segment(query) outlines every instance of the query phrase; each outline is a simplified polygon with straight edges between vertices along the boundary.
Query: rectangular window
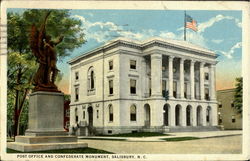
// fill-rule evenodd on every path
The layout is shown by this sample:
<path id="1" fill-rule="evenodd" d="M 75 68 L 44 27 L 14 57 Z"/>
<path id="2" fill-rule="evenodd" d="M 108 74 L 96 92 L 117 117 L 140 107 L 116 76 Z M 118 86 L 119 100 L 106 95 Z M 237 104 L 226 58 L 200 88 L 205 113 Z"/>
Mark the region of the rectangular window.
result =
<path id="1" fill-rule="evenodd" d="M 69 120 L 68 122 L 67 120 L 65 127 L 68 128 L 69 128 L 70 124 Z"/>
<path id="2" fill-rule="evenodd" d="M 162 80 L 162 96 L 165 97 L 166 95 L 166 80 Z"/>
<path id="3" fill-rule="evenodd" d="M 173 83 L 173 94 L 174 98 L 177 98 L 177 82 L 175 80 Z"/>
<path id="4" fill-rule="evenodd" d="M 162 71 L 166 71 L 166 66 L 162 66 Z"/>
<path id="5" fill-rule="evenodd" d="M 130 93 L 132 94 L 136 94 L 136 80 L 132 79 L 130 81 Z"/>
<path id="6" fill-rule="evenodd" d="M 130 60 L 130 69 L 136 69 L 136 60 Z"/>
<path id="7" fill-rule="evenodd" d="M 85 111 L 83 111 L 83 119 L 85 119 Z"/>
<path id="8" fill-rule="evenodd" d="M 234 107 L 234 102 L 232 100 L 231 105 L 231 107 Z"/>
<path id="9" fill-rule="evenodd" d="M 99 110 L 97 110 L 97 120 L 99 117 Z"/>
<path id="10" fill-rule="evenodd" d="M 222 103 L 220 102 L 218 104 L 220 109 L 221 107 L 222 109 Z"/>
<path id="11" fill-rule="evenodd" d="M 79 72 L 75 72 L 75 80 L 78 80 L 79 78 Z"/>
<path id="12" fill-rule="evenodd" d="M 206 100 L 210 100 L 209 95 L 209 89 L 207 88 L 205 88 L 205 98 Z"/>
<path id="13" fill-rule="evenodd" d="M 70 117 L 70 110 L 68 108 L 66 111 L 66 117 Z"/>
<path id="14" fill-rule="evenodd" d="M 187 98 L 187 88 L 188 84 L 186 83 L 184 83 L 184 98 L 188 99 Z"/>
<path id="15" fill-rule="evenodd" d="M 235 115 L 232 115 L 232 123 L 235 123 L 236 122 Z"/>
<path id="16" fill-rule="evenodd" d="M 136 107 L 135 106 L 131 106 L 130 109 L 130 121 L 136 121 Z"/>
<path id="17" fill-rule="evenodd" d="M 219 124 L 220 126 L 222 123 L 222 116 L 220 112 L 218 112 Z"/>
<path id="18" fill-rule="evenodd" d="M 112 60 L 110 61 L 109 62 L 109 70 L 113 70 L 113 60 Z"/>
<path id="19" fill-rule="evenodd" d="M 78 116 L 75 116 L 75 121 L 78 122 Z"/>
<path id="20" fill-rule="evenodd" d="M 205 73 L 205 80 L 209 80 L 209 73 Z"/>
<path id="21" fill-rule="evenodd" d="M 113 93 L 113 80 L 109 80 L 109 94 L 112 95 Z"/>
<path id="22" fill-rule="evenodd" d="M 78 101 L 79 99 L 79 88 L 75 88 L 75 101 Z"/>

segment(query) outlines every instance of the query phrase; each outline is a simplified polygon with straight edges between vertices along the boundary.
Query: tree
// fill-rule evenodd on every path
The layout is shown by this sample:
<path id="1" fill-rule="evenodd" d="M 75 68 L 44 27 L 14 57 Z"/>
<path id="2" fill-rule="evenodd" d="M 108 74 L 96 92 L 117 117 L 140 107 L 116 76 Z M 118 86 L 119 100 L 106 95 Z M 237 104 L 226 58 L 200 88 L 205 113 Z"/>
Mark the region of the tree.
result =
<path id="1" fill-rule="evenodd" d="M 15 136 L 19 134 L 19 130 L 20 122 L 25 123 L 25 119 L 27 116 L 27 111 L 24 107 L 28 107 L 27 96 L 33 89 L 32 81 L 33 83 L 33 76 L 37 69 L 36 61 L 34 57 L 31 52 L 29 44 L 29 37 L 31 26 L 33 24 L 39 28 L 40 25 L 44 19 L 45 14 L 50 10 L 38 10 L 33 9 L 31 10 L 27 10 L 21 14 L 11 12 L 7 14 L 8 38 L 8 106 L 8 119 L 13 120 L 9 117 L 13 117 L 14 123 L 14 134 Z M 52 36 L 52 39 L 56 39 L 58 36 L 63 35 L 64 39 L 62 43 L 56 47 L 59 58 L 62 58 L 69 55 L 74 49 L 81 46 L 85 42 L 84 35 L 81 29 L 81 21 L 75 19 L 70 16 L 70 10 L 51 10 L 52 11 L 48 19 L 46 26 L 46 30 L 48 34 Z M 26 111 L 26 116 L 22 115 L 22 111 Z M 62 73 L 57 76 L 62 76 Z M 9 120 L 8 123 L 12 123 Z"/>
<path id="2" fill-rule="evenodd" d="M 234 107 L 238 113 L 242 116 L 242 102 L 243 90 L 242 86 L 243 88 L 243 79 L 241 76 L 240 78 L 236 78 L 236 85 L 234 99 Z"/>

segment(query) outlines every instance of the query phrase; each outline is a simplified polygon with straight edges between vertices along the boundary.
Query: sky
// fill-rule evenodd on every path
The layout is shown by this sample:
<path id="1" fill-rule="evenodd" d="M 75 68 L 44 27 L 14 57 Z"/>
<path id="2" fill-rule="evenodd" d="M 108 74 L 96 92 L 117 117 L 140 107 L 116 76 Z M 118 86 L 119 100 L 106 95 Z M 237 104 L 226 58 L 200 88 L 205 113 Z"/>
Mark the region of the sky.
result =
<path id="1" fill-rule="evenodd" d="M 63 79 L 58 84 L 58 86 L 64 93 L 69 94 L 69 66 L 67 62 L 75 57 L 83 54 L 97 47 L 102 45 L 108 41 L 117 38 L 118 36 L 138 40 L 144 40 L 153 37 L 159 37 L 169 39 L 183 40 L 184 10 L 70 10 L 71 17 L 82 21 L 82 29 L 85 34 L 86 43 L 72 52 L 70 56 L 58 60 L 57 66 L 63 74 Z M 213 51 L 218 55 L 216 69 L 216 90 L 233 88 L 235 85 L 235 78 L 241 76 L 242 42 L 242 15 L 241 11 L 221 11 L 189 10 L 185 12 L 197 21 L 198 29 L 197 33 L 187 28 L 187 41 L 194 44 L 204 47 Z M 10 11 L 22 12 L 19 9 L 11 9 Z"/>

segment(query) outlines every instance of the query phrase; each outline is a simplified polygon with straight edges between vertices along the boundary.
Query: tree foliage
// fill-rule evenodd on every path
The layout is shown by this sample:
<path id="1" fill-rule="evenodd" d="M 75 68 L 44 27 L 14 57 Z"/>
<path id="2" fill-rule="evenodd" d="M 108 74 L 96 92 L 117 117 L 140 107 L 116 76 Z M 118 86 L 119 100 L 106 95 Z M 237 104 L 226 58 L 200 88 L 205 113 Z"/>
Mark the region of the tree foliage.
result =
<path id="1" fill-rule="evenodd" d="M 8 54 L 8 111 L 8 124 L 14 123 L 14 132 L 16 136 L 19 132 L 19 123 L 27 124 L 27 111 L 28 103 L 27 98 L 28 94 L 32 92 L 33 87 L 32 83 L 34 75 L 36 71 L 38 66 L 34 57 L 30 49 L 29 40 L 31 25 L 35 25 L 39 29 L 41 24 L 44 20 L 44 17 L 49 10 L 39 10 L 32 9 L 24 11 L 22 14 L 11 12 L 7 14 Z M 81 30 L 81 21 L 75 19 L 70 16 L 70 10 L 51 10 L 52 11 L 47 21 L 46 28 L 46 34 L 50 35 L 52 39 L 56 39 L 60 36 L 64 36 L 63 42 L 56 46 L 57 55 L 61 58 L 67 56 L 76 48 L 81 46 L 85 41 L 83 32 Z M 62 72 L 58 76 L 57 80 L 60 80 L 62 76 Z"/>
<path id="2" fill-rule="evenodd" d="M 243 79 L 241 76 L 240 78 L 236 78 L 236 85 L 234 99 L 234 107 L 238 113 L 242 115 L 242 101 L 243 97 L 242 99 L 243 93 Z"/>

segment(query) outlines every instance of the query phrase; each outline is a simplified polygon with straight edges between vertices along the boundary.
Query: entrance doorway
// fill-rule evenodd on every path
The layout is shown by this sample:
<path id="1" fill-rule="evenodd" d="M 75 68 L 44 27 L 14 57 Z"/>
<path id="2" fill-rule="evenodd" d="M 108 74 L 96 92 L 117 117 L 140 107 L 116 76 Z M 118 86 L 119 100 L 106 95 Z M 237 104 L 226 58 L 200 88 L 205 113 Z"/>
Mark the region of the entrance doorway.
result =
<path id="1" fill-rule="evenodd" d="M 191 107 L 192 106 L 188 105 L 186 111 L 186 124 L 187 126 L 191 126 Z"/>
<path id="2" fill-rule="evenodd" d="M 180 105 L 176 105 L 175 110 L 175 124 L 176 126 L 180 126 L 181 124 L 181 106 Z"/>
<path id="3" fill-rule="evenodd" d="M 91 105 L 90 108 L 89 106 L 87 112 L 88 110 L 88 131 L 89 135 L 93 135 L 93 109 Z"/>
<path id="4" fill-rule="evenodd" d="M 212 121 L 211 116 L 211 108 L 212 107 L 208 106 L 206 112 L 206 122 L 207 126 L 210 126 Z"/>

